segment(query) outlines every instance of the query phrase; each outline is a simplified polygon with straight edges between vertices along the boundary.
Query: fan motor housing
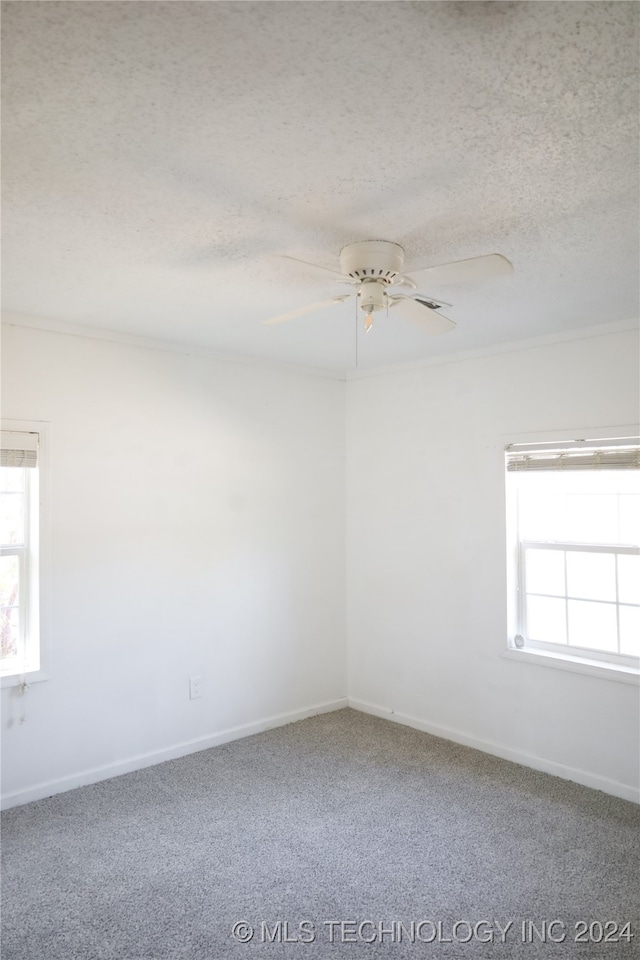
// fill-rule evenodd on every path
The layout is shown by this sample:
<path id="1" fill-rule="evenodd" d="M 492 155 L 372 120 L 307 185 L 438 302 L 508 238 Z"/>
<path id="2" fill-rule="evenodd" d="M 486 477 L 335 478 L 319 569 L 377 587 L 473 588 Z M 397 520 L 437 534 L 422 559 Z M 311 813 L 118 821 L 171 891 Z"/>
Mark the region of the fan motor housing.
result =
<path id="1" fill-rule="evenodd" d="M 387 301 L 386 284 L 381 278 L 364 280 L 360 286 L 358 292 L 359 306 L 365 313 L 369 314 L 387 308 Z"/>
<path id="2" fill-rule="evenodd" d="M 341 269 L 343 274 L 357 280 L 373 279 L 382 281 L 386 283 L 392 283 L 402 270 L 404 259 L 404 250 L 400 245 L 393 242 L 378 240 L 370 240 L 347 245 L 341 250 L 340 257 Z"/>

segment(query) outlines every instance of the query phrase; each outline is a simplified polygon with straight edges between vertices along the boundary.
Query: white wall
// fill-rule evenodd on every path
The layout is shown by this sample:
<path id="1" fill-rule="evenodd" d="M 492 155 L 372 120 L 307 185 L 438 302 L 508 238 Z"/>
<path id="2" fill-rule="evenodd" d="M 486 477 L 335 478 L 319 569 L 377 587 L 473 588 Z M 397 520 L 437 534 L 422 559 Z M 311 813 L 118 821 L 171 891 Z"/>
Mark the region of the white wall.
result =
<path id="1" fill-rule="evenodd" d="M 277 718 L 342 703 L 347 691 L 345 651 L 345 572 L 348 591 L 349 703 L 400 720 L 622 795 L 632 795 L 638 784 L 638 687 L 501 659 L 506 641 L 503 446 L 522 434 L 633 423 L 638 417 L 638 344 L 635 332 L 622 332 L 352 381 L 347 384 L 347 567 L 345 571 L 345 384 L 320 377 L 9 326 L 3 332 L 3 417 L 50 422 L 52 542 L 51 679 L 30 687 L 25 696 L 26 722 L 18 723 L 22 705 L 14 690 L 2 691 L 3 789 L 7 806 L 267 726 Z M 202 673 L 206 691 L 202 700 L 189 701 L 187 677 Z"/>
<path id="2" fill-rule="evenodd" d="M 349 383 L 347 417 L 349 698 L 355 706 L 383 713 L 392 709 L 394 718 L 627 797 L 638 788 L 639 728 L 638 686 L 501 659 L 506 643 L 504 445 L 524 434 L 637 423 L 639 409 L 637 332 L 628 331 L 365 378 Z"/>
<path id="3" fill-rule="evenodd" d="M 3 791 L 9 803 L 29 799 L 185 750 L 184 744 L 207 746 L 220 733 L 249 723 L 248 732 L 284 713 L 310 710 L 345 696 L 344 571 L 344 383 L 297 373 L 8 326 L 3 331 L 3 418 L 49 421 L 51 537 L 51 679 L 31 685 L 25 696 L 26 722 L 19 724 L 21 705 L 14 689 L 2 691 Z M 204 677 L 205 695 L 199 700 L 188 699 L 188 676 Z"/>

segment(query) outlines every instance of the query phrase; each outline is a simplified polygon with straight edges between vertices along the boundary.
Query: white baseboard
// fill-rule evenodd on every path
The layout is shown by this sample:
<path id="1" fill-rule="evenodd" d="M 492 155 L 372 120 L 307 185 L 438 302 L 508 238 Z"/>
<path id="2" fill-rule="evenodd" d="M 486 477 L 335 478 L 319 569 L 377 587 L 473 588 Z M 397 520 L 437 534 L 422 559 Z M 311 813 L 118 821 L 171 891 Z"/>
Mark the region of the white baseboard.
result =
<path id="1" fill-rule="evenodd" d="M 184 742 L 156 751 L 141 754 L 108 764 L 87 769 L 72 775 L 40 783 L 2 796 L 0 803 L 1 809 L 7 809 L 94 783 L 272 729 L 316 715 L 349 707 L 355 710 L 383 718 L 478 750 L 636 803 L 640 803 L 640 790 L 632 786 L 530 754 L 512 749 L 496 742 L 481 739 L 458 730 L 393 711 L 393 709 L 357 699 L 340 698 L 336 700 L 273 716 Z"/>
<path id="2" fill-rule="evenodd" d="M 396 712 L 392 709 L 349 697 L 348 706 L 352 709 L 379 717 L 461 744 L 515 763 L 577 783 L 635 803 L 640 803 L 640 790 L 636 787 L 569 766 L 538 756 L 515 750 L 499 743 L 478 738 L 458 730 Z"/>
<path id="3" fill-rule="evenodd" d="M 234 727 L 158 750 L 136 755 L 120 761 L 87 769 L 72 775 L 41 783 L 1 796 L 0 807 L 6 809 L 31 802 L 170 760 L 184 756 L 285 725 L 320 714 L 339 710 L 348 707 L 347 698 L 341 698 Z"/>

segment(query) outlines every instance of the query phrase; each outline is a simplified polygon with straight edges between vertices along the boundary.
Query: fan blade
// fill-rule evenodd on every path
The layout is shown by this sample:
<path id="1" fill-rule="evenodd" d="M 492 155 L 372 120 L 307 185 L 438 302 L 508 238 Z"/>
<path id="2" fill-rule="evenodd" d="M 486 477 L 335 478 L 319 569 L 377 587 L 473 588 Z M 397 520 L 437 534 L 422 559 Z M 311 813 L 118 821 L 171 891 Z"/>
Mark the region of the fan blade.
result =
<path id="1" fill-rule="evenodd" d="M 330 305 L 341 303 L 353 297 L 356 294 L 347 294 L 310 304 L 292 311 L 273 317 L 262 322 L 268 325 L 280 324 L 303 316 Z"/>
<path id="2" fill-rule="evenodd" d="M 512 273 L 514 268 L 508 259 L 498 254 L 492 254 L 430 267 L 407 271 L 412 278 L 417 274 L 426 280 L 429 284 L 445 286 L 462 282 L 477 282 Z"/>
<path id="3" fill-rule="evenodd" d="M 442 315 L 439 311 L 434 309 L 421 300 L 405 297 L 398 298 L 390 298 L 391 306 L 404 318 L 422 327 L 429 333 L 433 335 L 441 334 L 453 329 L 456 325 L 454 321 Z"/>
<path id="4" fill-rule="evenodd" d="M 335 279 L 339 281 L 354 282 L 349 278 L 342 275 L 339 270 L 334 270 L 299 259 L 288 255 L 276 254 L 278 259 L 286 259 L 324 273 L 328 273 Z"/>

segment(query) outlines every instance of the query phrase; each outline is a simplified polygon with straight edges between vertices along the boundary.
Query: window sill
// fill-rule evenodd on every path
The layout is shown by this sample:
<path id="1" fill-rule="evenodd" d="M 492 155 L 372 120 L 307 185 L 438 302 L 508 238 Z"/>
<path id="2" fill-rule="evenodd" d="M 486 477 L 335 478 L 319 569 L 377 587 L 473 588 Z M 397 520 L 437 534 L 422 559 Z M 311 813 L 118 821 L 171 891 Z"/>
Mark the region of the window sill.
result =
<path id="1" fill-rule="evenodd" d="M 548 667 L 607 679 L 634 685 L 640 685 L 640 669 L 579 657 L 547 651 L 510 647 L 501 653 L 501 658 Z"/>
<path id="2" fill-rule="evenodd" d="M 16 687 L 21 686 L 24 682 L 28 686 L 34 683 L 45 681 L 50 679 L 50 675 L 45 669 L 40 669 L 35 671 L 27 671 L 23 673 L 5 675 L 0 677 L 0 688 Z"/>

